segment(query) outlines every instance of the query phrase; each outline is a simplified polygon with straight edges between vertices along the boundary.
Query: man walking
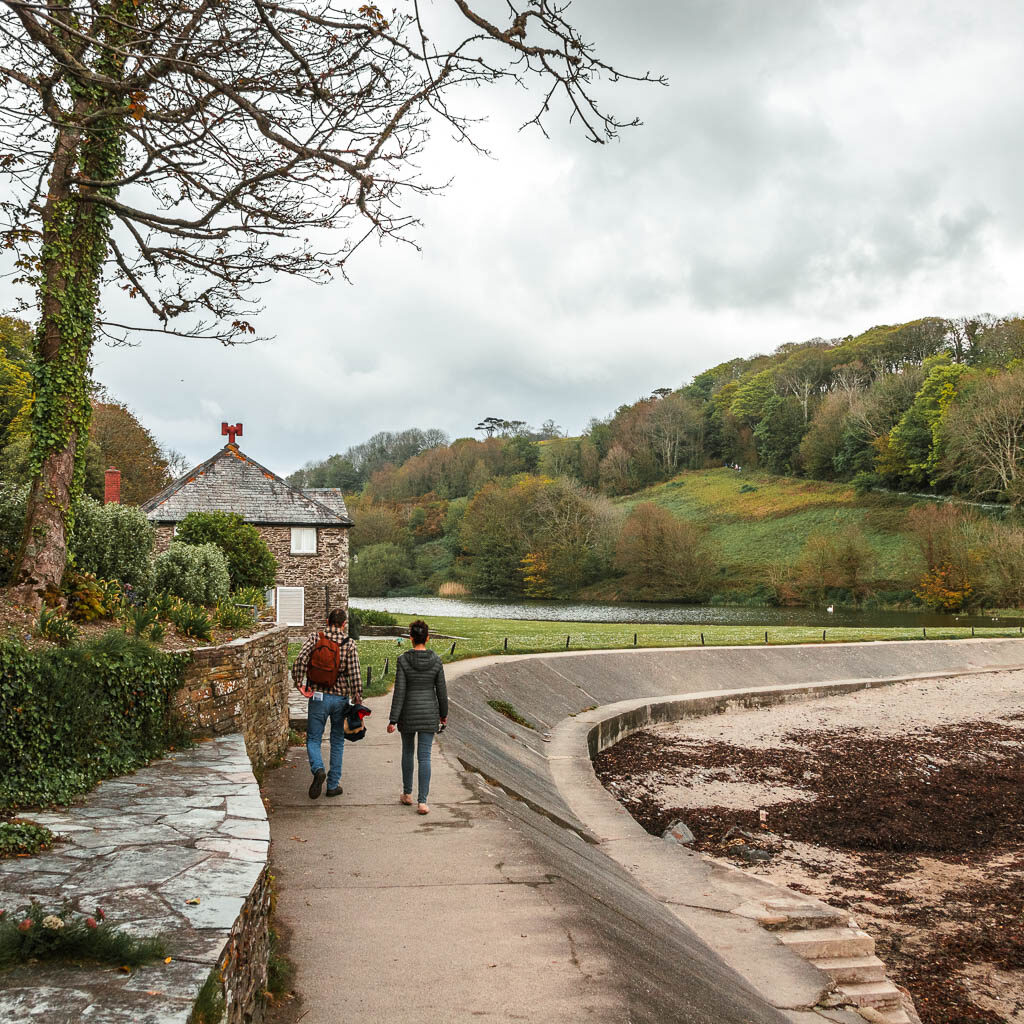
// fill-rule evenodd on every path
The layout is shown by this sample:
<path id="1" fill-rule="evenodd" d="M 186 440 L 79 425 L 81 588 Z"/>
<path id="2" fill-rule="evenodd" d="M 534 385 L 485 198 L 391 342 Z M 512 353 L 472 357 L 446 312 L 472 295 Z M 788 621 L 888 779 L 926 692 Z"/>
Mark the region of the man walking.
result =
<path id="1" fill-rule="evenodd" d="M 313 780 L 309 788 L 309 798 L 319 797 L 326 778 L 327 785 L 326 796 L 333 797 L 342 795 L 341 782 L 344 741 L 344 723 L 350 702 L 362 704 L 360 665 L 355 643 L 346 633 L 347 613 L 343 608 L 330 611 L 326 628 L 311 633 L 305 641 L 292 667 L 292 678 L 299 691 L 308 698 L 307 735 L 307 751 Z M 321 749 L 324 730 L 329 718 L 331 722 L 329 771 L 325 772 Z"/>

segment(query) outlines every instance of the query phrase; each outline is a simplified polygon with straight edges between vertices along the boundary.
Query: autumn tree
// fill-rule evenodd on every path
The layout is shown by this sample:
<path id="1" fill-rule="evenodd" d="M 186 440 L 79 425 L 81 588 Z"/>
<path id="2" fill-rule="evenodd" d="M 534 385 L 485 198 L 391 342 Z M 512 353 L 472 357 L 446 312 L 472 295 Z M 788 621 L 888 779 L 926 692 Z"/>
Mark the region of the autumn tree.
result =
<path id="1" fill-rule="evenodd" d="M 618 541 L 614 565 L 624 575 L 622 590 L 625 596 L 640 600 L 702 600 L 708 596 L 715 566 L 713 556 L 700 529 L 690 522 L 677 518 L 666 509 L 651 502 L 637 504 L 626 520 Z"/>
<path id="2" fill-rule="evenodd" d="M 103 472 L 108 467 L 117 468 L 121 474 L 121 500 L 127 504 L 140 504 L 159 491 L 170 482 L 168 460 L 159 444 L 128 407 L 115 401 L 95 399 L 92 404 L 89 438 L 90 453 L 95 449 L 95 458 L 87 458 L 87 475 L 91 463 L 95 466 L 89 491 L 97 499 L 103 498 Z"/>
<path id="3" fill-rule="evenodd" d="M 28 458 L 32 390 L 30 350 L 31 346 L 31 327 L 26 323 L 13 317 L 0 317 L 0 473 L 6 482 L 23 482 Z"/>
<path id="4" fill-rule="evenodd" d="M 558 97 L 592 141 L 614 138 L 623 124 L 597 105 L 592 89 L 598 77 L 618 77 L 565 17 L 566 6 L 550 0 L 508 5 L 501 25 L 485 15 L 475 0 L 451 0 L 428 11 L 416 4 L 389 19 L 372 3 L 350 6 L 336 0 L 68 0 L 63 4 L 5 0 L 0 5 L 0 169 L 4 177 L 4 244 L 14 252 L 22 283 L 34 291 L 38 323 L 33 345 L 35 401 L 32 412 L 32 482 L 17 580 L 19 597 L 34 604 L 62 581 L 74 499 L 81 490 L 88 430 L 90 357 L 97 334 L 124 342 L 138 327 L 233 343 L 253 335 L 257 289 L 278 272 L 318 281 L 340 272 L 363 240 L 409 236 L 414 223 L 404 201 L 437 188 L 418 169 L 431 129 L 442 124 L 467 141 L 472 125 L 455 106 L 457 90 L 507 80 L 540 86 L 537 126 Z M 119 289 L 141 309 L 142 324 L 107 314 L 109 289 Z"/>
<path id="5" fill-rule="evenodd" d="M 971 382 L 960 399 L 951 406 L 942 424 L 943 454 L 942 474 L 954 480 L 967 492 L 980 497 L 1001 497 L 1016 505 L 1024 505 L 1024 367 L 1001 374 L 980 376 Z"/>

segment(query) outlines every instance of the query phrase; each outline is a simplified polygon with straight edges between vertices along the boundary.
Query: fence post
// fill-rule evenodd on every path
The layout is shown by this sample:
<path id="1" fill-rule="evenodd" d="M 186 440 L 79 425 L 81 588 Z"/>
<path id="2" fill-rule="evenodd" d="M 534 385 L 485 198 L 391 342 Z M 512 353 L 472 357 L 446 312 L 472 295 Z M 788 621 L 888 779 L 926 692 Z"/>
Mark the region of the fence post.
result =
<path id="1" fill-rule="evenodd" d="M 922 630 L 923 634 L 923 638 L 927 638 L 927 636 L 926 627 L 923 627 Z"/>
<path id="2" fill-rule="evenodd" d="M 367 687 L 369 687 L 371 683 L 372 677 L 372 666 L 367 666 Z"/>
<path id="3" fill-rule="evenodd" d="M 637 645 L 637 633 L 634 633 L 634 635 L 633 646 L 636 647 Z"/>
<path id="4" fill-rule="evenodd" d="M 506 636 L 504 639 L 504 649 L 507 653 L 508 645 L 508 639 Z"/>
<path id="5" fill-rule="evenodd" d="M 971 631 L 971 635 L 973 639 L 975 636 L 975 628 L 972 624 Z"/>
<path id="6" fill-rule="evenodd" d="M 826 640 L 826 630 L 823 630 L 822 638 L 823 642 Z"/>
<path id="7" fill-rule="evenodd" d="M 454 653 L 457 641 L 453 641 L 450 650 L 449 654 L 451 657 Z"/>
<path id="8" fill-rule="evenodd" d="M 386 658 L 386 660 L 383 672 L 383 677 L 386 677 L 389 671 L 389 658 Z"/>
<path id="9" fill-rule="evenodd" d="M 703 632 L 702 631 L 700 635 L 701 641 L 701 645 L 704 646 L 705 644 L 705 640 Z"/>
<path id="10" fill-rule="evenodd" d="M 765 644 L 768 644 L 768 631 L 765 631 L 765 638 L 764 640 Z"/>
<path id="11" fill-rule="evenodd" d="M 570 637 L 568 634 L 566 638 L 566 642 L 565 646 L 567 650 L 569 647 L 570 641 Z"/>

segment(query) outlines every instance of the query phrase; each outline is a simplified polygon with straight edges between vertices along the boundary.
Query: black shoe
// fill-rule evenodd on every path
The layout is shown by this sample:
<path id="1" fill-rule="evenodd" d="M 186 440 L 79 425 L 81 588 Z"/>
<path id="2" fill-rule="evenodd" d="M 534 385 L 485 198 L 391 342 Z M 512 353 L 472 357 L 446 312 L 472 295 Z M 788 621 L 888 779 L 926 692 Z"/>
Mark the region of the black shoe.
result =
<path id="1" fill-rule="evenodd" d="M 320 768 L 315 774 L 309 788 L 308 794 L 311 799 L 315 799 L 319 797 L 326 777 L 326 771 Z"/>
<path id="2" fill-rule="evenodd" d="M 326 791 L 326 797 L 334 797 L 342 795 L 343 789 L 340 784 L 333 788 L 328 788 Z"/>

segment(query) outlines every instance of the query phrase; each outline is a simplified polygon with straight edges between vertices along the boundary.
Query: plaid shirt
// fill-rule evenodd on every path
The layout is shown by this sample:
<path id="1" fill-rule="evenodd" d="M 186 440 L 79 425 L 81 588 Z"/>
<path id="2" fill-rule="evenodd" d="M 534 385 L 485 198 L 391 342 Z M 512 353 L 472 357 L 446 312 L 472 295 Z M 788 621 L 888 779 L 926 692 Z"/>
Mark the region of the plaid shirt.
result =
<path id="1" fill-rule="evenodd" d="M 324 692 L 347 696 L 354 703 L 361 703 L 363 699 L 359 659 L 355 642 L 350 640 L 344 630 L 337 627 L 329 626 L 309 634 L 296 658 L 291 671 L 293 681 L 298 688 L 310 685 L 307 681 L 306 674 L 310 656 L 321 632 L 341 646 L 340 672 L 336 681 L 332 686 L 318 685 L 313 688 Z"/>

